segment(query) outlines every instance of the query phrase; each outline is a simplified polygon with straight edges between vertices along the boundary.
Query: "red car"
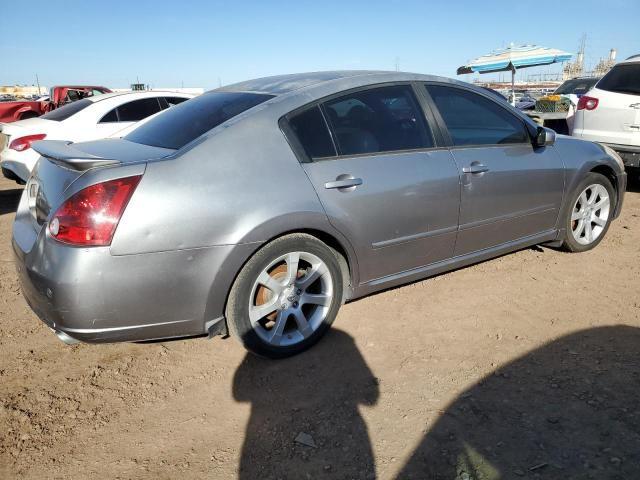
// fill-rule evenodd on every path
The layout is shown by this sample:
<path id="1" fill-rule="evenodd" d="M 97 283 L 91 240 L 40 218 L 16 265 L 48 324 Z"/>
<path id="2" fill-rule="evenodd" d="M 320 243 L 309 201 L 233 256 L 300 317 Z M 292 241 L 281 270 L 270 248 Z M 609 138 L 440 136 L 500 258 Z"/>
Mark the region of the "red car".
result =
<path id="1" fill-rule="evenodd" d="M 36 117 L 61 106 L 71 102 L 91 96 L 111 92 L 108 88 L 100 86 L 56 86 L 51 88 L 49 100 L 43 101 L 22 101 L 0 102 L 0 122 L 6 123 Z"/>

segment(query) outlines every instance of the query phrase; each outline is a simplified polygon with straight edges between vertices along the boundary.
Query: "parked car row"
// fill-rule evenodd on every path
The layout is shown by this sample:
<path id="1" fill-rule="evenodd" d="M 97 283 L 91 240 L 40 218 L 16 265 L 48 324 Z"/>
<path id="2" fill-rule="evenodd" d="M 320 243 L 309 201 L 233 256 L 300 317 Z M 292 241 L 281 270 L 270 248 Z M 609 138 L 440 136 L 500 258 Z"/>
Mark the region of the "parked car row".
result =
<path id="1" fill-rule="evenodd" d="M 127 133 L 127 127 L 159 112 L 193 97 L 195 95 L 171 92 L 145 91 L 139 92 L 107 93 L 82 99 L 53 110 L 39 117 L 19 121 L 8 124 L 0 124 L 0 165 L 4 176 L 23 184 L 27 181 L 34 166 L 40 155 L 31 148 L 34 141 L 47 139 L 78 142 L 123 135 Z"/>
<path id="2" fill-rule="evenodd" d="M 542 242 L 579 253 L 597 246 L 622 208 L 627 179 L 621 159 L 611 148 L 557 134 L 538 125 L 492 92 L 455 80 L 419 74 L 350 71 L 290 75 L 253 80 L 213 90 L 167 109 L 185 97 L 155 92 L 101 95 L 56 110 L 20 130 L 3 131 L 8 150 L 30 149 L 40 156 L 31 172 L 12 171 L 28 181 L 16 213 L 12 242 L 25 299 L 37 314 L 64 342 L 109 342 L 148 340 L 229 332 L 251 351 L 271 358 L 297 354 L 317 342 L 332 324 L 343 302 Z M 118 137 L 117 127 L 149 115 L 121 138 L 72 142 L 52 139 L 86 140 L 107 134 Z M 47 134 L 43 141 L 24 137 Z"/>
<path id="3" fill-rule="evenodd" d="M 100 86 L 57 86 L 50 89 L 50 95 L 31 100 L 22 100 L 6 101 L 0 102 L 0 122 L 7 123 L 37 117 L 62 106 L 81 99 L 111 92 L 108 88 Z"/>

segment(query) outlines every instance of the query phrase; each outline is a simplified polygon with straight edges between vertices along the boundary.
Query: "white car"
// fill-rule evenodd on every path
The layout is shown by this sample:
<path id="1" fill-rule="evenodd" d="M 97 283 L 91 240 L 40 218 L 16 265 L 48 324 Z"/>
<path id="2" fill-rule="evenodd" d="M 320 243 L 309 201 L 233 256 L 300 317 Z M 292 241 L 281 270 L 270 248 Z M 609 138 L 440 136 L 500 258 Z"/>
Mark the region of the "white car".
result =
<path id="1" fill-rule="evenodd" d="M 42 116 L 6 124 L 0 122 L 0 165 L 4 176 L 20 183 L 26 182 L 40 155 L 31 148 L 31 143 L 38 140 L 68 140 L 74 142 L 86 141 L 115 136 L 122 136 L 118 134 L 136 123 L 169 107 L 194 97 L 196 95 L 181 93 L 153 91 L 131 92 L 109 93 L 82 99 L 49 112 Z"/>
<path id="2" fill-rule="evenodd" d="M 626 166 L 631 167 L 640 167 L 640 55 L 635 55 L 617 64 L 586 94 L 579 99 L 572 132 L 573 136 L 601 143 L 610 147 L 621 156 Z"/>

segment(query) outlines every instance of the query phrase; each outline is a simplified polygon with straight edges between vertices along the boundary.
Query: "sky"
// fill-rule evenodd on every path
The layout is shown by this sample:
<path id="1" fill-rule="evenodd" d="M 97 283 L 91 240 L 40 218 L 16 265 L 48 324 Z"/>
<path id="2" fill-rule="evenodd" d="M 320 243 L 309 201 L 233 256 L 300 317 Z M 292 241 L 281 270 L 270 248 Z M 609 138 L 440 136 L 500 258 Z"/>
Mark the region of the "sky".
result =
<path id="1" fill-rule="evenodd" d="M 0 85 L 35 84 L 37 73 L 41 85 L 68 84 L 96 84 L 114 88 L 127 87 L 138 80 L 154 87 L 201 87 L 208 89 L 248 79 L 271 75 L 309 71 L 345 69 L 399 70 L 455 77 L 457 67 L 474 58 L 510 44 L 535 44 L 577 52 L 582 35 L 586 35 L 586 64 L 592 66 L 612 48 L 617 48 L 619 60 L 640 52 L 640 0 L 472 1 L 364 0 L 268 1 L 147 1 L 143 0 L 81 1 L 0 0 L 0 12 L 10 11 L 11 5 L 20 5 L 19 12 L 4 19 L 0 31 Z M 521 70 L 517 78 L 537 73 L 559 72 L 558 66 Z M 482 79 L 499 79 L 497 74 L 483 75 Z M 474 76 L 459 77 L 470 82 Z"/>

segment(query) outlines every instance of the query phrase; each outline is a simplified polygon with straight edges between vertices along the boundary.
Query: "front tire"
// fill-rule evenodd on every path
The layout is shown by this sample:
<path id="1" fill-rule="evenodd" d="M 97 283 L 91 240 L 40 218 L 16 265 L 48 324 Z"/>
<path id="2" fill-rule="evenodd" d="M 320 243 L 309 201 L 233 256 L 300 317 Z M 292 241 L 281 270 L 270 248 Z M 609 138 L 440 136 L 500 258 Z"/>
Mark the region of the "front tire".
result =
<path id="1" fill-rule="evenodd" d="M 590 172 L 578 186 L 570 204 L 565 220 L 565 226 L 566 232 L 563 244 L 564 249 L 571 252 L 582 252 L 592 249 L 602 241 L 609 227 L 614 210 L 616 201 L 615 190 L 607 177 L 598 173 Z"/>
<path id="2" fill-rule="evenodd" d="M 290 234 L 274 240 L 255 253 L 244 266 L 235 281 L 229 294 L 226 311 L 227 324 L 231 334 L 239 340 L 250 352 L 270 358 L 283 358 L 297 354 L 312 346 L 322 337 L 336 317 L 343 298 L 343 279 L 338 258 L 338 253 L 313 236 L 305 234 Z"/>

